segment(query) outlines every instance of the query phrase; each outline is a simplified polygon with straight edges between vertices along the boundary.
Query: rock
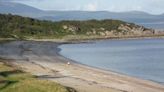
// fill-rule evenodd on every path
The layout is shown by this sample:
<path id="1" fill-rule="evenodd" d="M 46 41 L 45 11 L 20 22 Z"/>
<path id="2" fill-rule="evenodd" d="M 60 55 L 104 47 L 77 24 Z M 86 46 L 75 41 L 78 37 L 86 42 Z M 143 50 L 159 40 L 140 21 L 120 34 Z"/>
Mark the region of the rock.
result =
<path id="1" fill-rule="evenodd" d="M 103 31 L 106 29 L 101 27 L 100 30 Z"/>
<path id="2" fill-rule="evenodd" d="M 121 30 L 130 31 L 131 29 L 129 26 L 121 24 L 118 28 L 118 30 Z"/>
<path id="3" fill-rule="evenodd" d="M 113 34 L 113 32 L 111 31 L 105 31 L 106 36 L 114 35 Z"/>
<path id="4" fill-rule="evenodd" d="M 63 25 L 63 29 L 65 30 L 69 28 L 68 27 L 67 25 Z"/>
<path id="5" fill-rule="evenodd" d="M 103 36 L 107 35 L 103 32 L 100 32 L 98 33 L 102 36 Z"/>
<path id="6" fill-rule="evenodd" d="M 146 35 L 153 35 L 155 33 L 154 30 L 150 29 L 147 29 L 142 26 L 135 25 L 131 26 L 130 24 L 126 24 L 126 25 L 121 24 L 118 28 L 118 30 L 122 30 L 122 34 L 125 35 L 137 36 Z"/>
<path id="7" fill-rule="evenodd" d="M 146 29 L 143 31 L 144 36 L 145 35 L 151 35 L 155 34 L 155 31 L 154 30 Z"/>

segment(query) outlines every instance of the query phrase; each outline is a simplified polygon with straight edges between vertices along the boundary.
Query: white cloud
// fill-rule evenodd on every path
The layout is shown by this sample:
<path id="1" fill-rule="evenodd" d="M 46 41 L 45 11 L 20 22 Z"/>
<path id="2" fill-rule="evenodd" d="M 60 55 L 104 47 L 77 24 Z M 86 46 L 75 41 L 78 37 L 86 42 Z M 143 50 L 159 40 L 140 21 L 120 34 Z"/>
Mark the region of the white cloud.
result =
<path id="1" fill-rule="evenodd" d="M 118 12 L 131 11 L 135 10 L 139 11 L 143 11 L 154 14 L 159 14 L 164 12 L 164 0 L 69 0 L 69 4 L 67 0 L 0 0 L 1 1 L 13 1 L 23 3 L 40 9 L 47 10 L 76 10 L 93 11 L 102 11 L 104 10 Z"/>
<path id="2" fill-rule="evenodd" d="M 90 3 L 84 6 L 82 9 L 88 11 L 96 11 L 98 9 L 98 5 L 97 2 L 92 2 L 94 3 Z"/>

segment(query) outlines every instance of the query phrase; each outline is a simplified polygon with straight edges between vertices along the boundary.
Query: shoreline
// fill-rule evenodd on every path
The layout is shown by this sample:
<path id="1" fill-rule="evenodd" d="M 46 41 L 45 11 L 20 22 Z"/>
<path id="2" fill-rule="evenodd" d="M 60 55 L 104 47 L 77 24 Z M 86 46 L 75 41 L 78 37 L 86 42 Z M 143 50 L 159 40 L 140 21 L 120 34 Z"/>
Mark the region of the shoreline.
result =
<path id="1" fill-rule="evenodd" d="M 70 60 L 70 62 L 84 66 L 85 66 L 98 69 L 103 71 L 116 73 L 117 74 L 127 76 L 134 78 L 141 79 L 141 80 L 145 80 L 149 81 L 163 85 L 164 85 L 164 82 L 157 81 L 149 79 L 143 78 L 138 77 L 134 76 L 119 72 L 113 71 L 109 69 L 105 69 L 94 66 L 81 63 L 75 60 L 73 60 L 61 54 L 60 55 L 60 51 L 58 51 L 58 55 L 69 60 Z M 147 37 L 145 38 L 129 38 L 125 39 L 127 38 L 123 39 L 105 39 L 106 40 L 136 40 L 151 39 L 164 39 L 164 37 L 160 38 L 162 37 L 158 38 Z M 69 43 L 70 42 L 66 43 L 58 44 L 60 45 L 56 48 L 60 48 L 58 49 L 63 50 L 59 47 L 62 45 L 69 44 L 74 44 L 89 43 L 94 43 L 98 41 L 104 41 L 104 39 L 103 39 L 99 40 L 93 40 L 85 42 Z"/>
<path id="2" fill-rule="evenodd" d="M 27 72 L 29 72 L 35 75 L 39 78 L 54 81 L 66 86 L 74 88 L 79 92 L 163 92 L 164 90 L 164 85 L 161 85 L 157 83 L 155 83 L 151 81 L 140 79 L 116 73 L 117 72 L 103 70 L 77 63 L 76 61 L 73 61 L 59 54 L 59 50 L 58 46 L 65 43 L 51 42 L 46 42 L 26 41 L 20 41 L 15 42 L 12 42 L 6 43 L 6 46 L 11 47 L 8 51 L 8 53 L 15 55 L 6 57 L 9 59 L 10 57 L 10 63 L 14 65 Z M 15 49 L 18 50 L 23 51 L 23 53 L 14 53 L 14 49 L 12 48 L 17 48 Z M 68 60 L 72 64 L 68 65 L 67 65 Z M 0 54 L 1 58 L 4 55 Z M 51 52 L 52 48 L 54 50 Z M 1 46 L 1 50 L 3 49 Z"/>
<path id="3" fill-rule="evenodd" d="M 164 82 L 160 82 L 158 81 L 152 80 L 141 78 L 134 76 L 133 76 L 119 72 L 113 71 L 109 69 L 105 69 L 97 67 L 96 67 L 89 65 L 80 63 L 74 60 L 68 58 L 64 56 L 59 54 L 61 57 L 68 59 L 69 62 L 75 64 L 86 67 L 88 67 L 99 70 L 106 72 L 111 72 L 115 74 L 122 75 L 120 76 L 124 76 L 128 77 L 126 76 L 130 77 L 141 80 L 152 81 L 150 82 L 156 83 L 162 85 L 164 85 Z"/>
<path id="4" fill-rule="evenodd" d="M 116 37 L 100 37 L 102 36 L 98 37 L 92 37 L 94 38 L 90 37 L 92 38 L 77 39 L 34 39 L 36 38 L 32 39 L 25 39 L 28 41 L 40 41 L 43 42 L 41 41 L 48 42 L 46 41 L 53 42 L 57 42 L 63 44 L 67 44 L 74 43 L 72 44 L 79 43 L 85 43 L 93 41 L 109 40 L 118 40 L 131 39 L 129 40 L 134 39 L 147 39 L 160 38 L 164 38 L 164 34 L 160 34 L 162 35 L 158 35 L 144 36 L 130 36 Z"/>
<path id="5" fill-rule="evenodd" d="M 163 82 L 154 81 L 154 80 L 142 79 L 143 78 L 135 77 L 135 76 L 131 76 L 127 74 L 121 73 L 120 72 L 113 71 L 109 69 L 108 71 L 107 69 L 103 69 L 98 67 L 94 67 L 95 66 L 87 65 L 87 64 L 84 64 L 77 61 L 76 61 L 69 58 L 68 58 L 62 55 L 59 53 L 60 51 L 58 51 L 58 55 L 68 60 L 70 63 L 76 64 L 82 66 L 82 67 L 88 67 L 92 69 L 100 70 L 100 71 L 107 72 L 107 73 L 110 72 L 110 73 L 116 74 L 116 75 L 119 75 L 119 76 L 131 77 L 131 78 L 139 79 L 139 80 L 146 80 L 146 81 L 150 81 L 154 83 L 158 83 L 158 84 L 163 85 L 164 83 Z M 111 39 L 111 40 L 124 40 L 124 39 Z M 58 47 L 65 44 L 61 44 L 57 47 L 58 48 L 61 50 L 60 48 Z M 152 38 L 144 38 L 144 39 L 152 39 Z M 130 40 L 134 40 L 130 38 Z M 106 40 L 109 40 L 109 39 L 106 39 Z M 129 39 L 126 39 L 126 40 L 129 40 Z M 69 43 L 72 44 L 72 43 Z M 135 38 L 134 38 L 135 39 Z M 136 38 L 137 39 L 137 38 Z M 159 38 L 160 39 L 160 38 Z M 100 41 L 100 40 L 99 40 Z"/>

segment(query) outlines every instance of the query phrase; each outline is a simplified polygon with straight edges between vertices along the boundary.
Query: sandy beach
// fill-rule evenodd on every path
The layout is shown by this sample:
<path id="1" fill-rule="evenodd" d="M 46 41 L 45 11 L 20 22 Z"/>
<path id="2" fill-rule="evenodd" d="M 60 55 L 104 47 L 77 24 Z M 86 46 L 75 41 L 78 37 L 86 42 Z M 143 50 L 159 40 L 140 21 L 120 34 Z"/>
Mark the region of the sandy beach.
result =
<path id="1" fill-rule="evenodd" d="M 23 70 L 23 71 L 31 73 L 41 79 L 44 79 L 54 81 L 66 86 L 74 88 L 79 92 L 164 92 L 164 85 L 163 85 L 146 80 L 144 80 L 124 75 L 109 71 L 102 70 L 87 66 L 77 63 L 58 54 L 58 52 L 61 50 L 57 47 L 62 44 L 64 43 L 60 42 L 51 42 L 45 41 L 47 42 L 26 41 L 12 41 L 14 42 L 3 43 L 5 44 L 0 44 L 0 58 L 6 59 L 8 62 L 18 68 Z M 70 65 L 67 64 L 67 62 L 70 62 Z"/>

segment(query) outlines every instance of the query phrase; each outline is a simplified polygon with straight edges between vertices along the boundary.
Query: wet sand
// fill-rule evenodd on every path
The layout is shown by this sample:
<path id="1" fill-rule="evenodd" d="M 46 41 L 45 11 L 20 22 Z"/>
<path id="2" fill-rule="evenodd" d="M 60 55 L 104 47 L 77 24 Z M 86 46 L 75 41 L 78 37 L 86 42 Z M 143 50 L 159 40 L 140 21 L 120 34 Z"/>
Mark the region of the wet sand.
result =
<path id="1" fill-rule="evenodd" d="M 0 45 L 0 57 L 4 59 L 7 59 L 9 63 L 23 70 L 23 71 L 31 73 L 41 79 L 44 79 L 54 81 L 66 86 L 74 88 L 79 92 L 164 92 L 164 85 L 159 84 L 149 81 L 136 78 L 112 72 L 94 68 L 80 64 L 77 63 L 58 54 L 59 50 L 61 49 L 57 48 L 60 44 L 64 44 L 61 42 L 62 43 L 50 42 L 46 42 L 26 41 L 14 41 L 16 42 L 11 42 L 3 44 Z M 70 65 L 67 64 L 67 62 L 70 62 Z"/>

